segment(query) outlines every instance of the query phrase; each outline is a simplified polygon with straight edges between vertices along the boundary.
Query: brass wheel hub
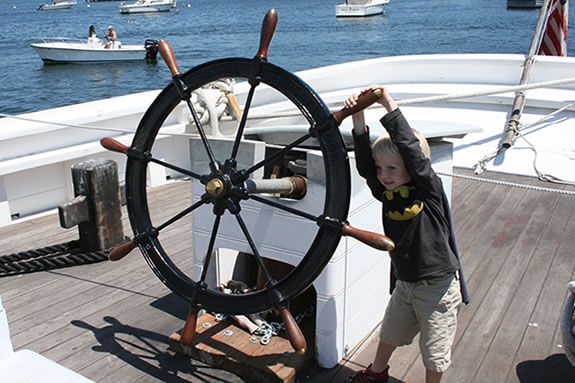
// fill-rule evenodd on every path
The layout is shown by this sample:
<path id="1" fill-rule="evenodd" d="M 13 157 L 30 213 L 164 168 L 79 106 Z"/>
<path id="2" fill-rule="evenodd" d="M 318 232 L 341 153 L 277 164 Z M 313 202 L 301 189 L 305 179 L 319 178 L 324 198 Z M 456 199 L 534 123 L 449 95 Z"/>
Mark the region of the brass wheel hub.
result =
<path id="1" fill-rule="evenodd" d="M 213 198 L 217 198 L 219 197 L 224 193 L 225 189 L 225 184 L 221 179 L 217 178 L 213 178 L 206 184 L 205 189 L 208 195 Z"/>

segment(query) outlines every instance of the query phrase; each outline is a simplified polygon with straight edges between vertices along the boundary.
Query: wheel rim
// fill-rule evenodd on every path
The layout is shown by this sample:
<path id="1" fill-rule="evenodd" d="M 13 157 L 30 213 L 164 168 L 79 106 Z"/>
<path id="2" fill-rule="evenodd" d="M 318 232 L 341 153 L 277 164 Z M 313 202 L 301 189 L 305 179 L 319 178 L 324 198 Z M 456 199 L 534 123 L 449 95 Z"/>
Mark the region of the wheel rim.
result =
<path id="1" fill-rule="evenodd" d="M 130 156 L 127 164 L 126 179 L 127 207 L 131 225 L 141 251 L 157 276 L 173 291 L 191 303 L 211 311 L 223 313 L 249 313 L 265 311 L 290 300 L 311 285 L 329 261 L 340 240 L 341 232 L 332 228 L 322 220 L 318 221 L 319 228 L 307 252 L 301 261 L 289 274 L 279 281 L 270 281 L 265 289 L 242 295 L 225 294 L 205 286 L 202 279 L 196 282 L 174 263 L 162 245 L 162 238 L 151 220 L 146 188 L 147 159 Z M 350 191 L 349 164 L 341 135 L 325 104 L 311 88 L 296 76 L 272 64 L 256 59 L 226 59 L 209 62 L 196 67 L 180 76 L 182 82 L 190 92 L 221 78 L 247 78 L 254 90 L 262 82 L 281 93 L 297 107 L 310 125 L 323 157 L 325 173 L 325 198 L 321 217 L 329 217 L 341 222 L 346 221 L 349 204 Z M 166 119 L 182 100 L 176 86 L 172 83 L 163 90 L 149 108 L 141 120 L 130 149 L 138 154 L 151 152 L 159 130 Z M 223 187 L 224 191 L 208 192 L 207 203 L 216 208 L 222 199 L 234 201 L 241 206 L 242 201 L 234 196 L 233 190 L 240 184 L 238 173 L 247 169 L 234 168 L 233 163 L 228 168 L 216 170 L 208 169 L 201 176 L 206 187 Z M 217 237 L 219 219 L 216 215 L 212 232 Z M 249 114 L 249 104 L 243 111 Z M 224 206 L 225 214 L 231 214 Z M 314 128 L 322 128 L 321 133 Z"/>

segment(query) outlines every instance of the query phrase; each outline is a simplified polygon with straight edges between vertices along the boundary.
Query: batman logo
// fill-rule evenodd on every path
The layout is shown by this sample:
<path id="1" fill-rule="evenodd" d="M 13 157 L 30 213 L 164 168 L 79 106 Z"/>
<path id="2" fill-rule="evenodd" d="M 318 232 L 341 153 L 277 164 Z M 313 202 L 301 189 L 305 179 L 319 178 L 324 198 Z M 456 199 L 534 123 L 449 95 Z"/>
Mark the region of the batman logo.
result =
<path id="1" fill-rule="evenodd" d="M 404 185 L 395 189 L 386 191 L 384 193 L 386 209 L 385 210 L 385 215 L 390 219 L 396 221 L 406 221 L 411 219 L 418 215 L 423 209 L 423 202 L 414 198 L 414 194 L 415 187 Z"/>

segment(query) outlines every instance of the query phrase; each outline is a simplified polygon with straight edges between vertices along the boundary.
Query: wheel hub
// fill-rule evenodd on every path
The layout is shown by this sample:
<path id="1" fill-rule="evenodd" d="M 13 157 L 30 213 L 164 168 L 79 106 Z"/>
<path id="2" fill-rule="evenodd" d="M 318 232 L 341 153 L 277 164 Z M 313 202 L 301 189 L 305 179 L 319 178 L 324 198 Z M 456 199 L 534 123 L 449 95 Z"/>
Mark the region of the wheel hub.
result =
<path id="1" fill-rule="evenodd" d="M 219 178 L 213 178 L 206 184 L 205 189 L 207 194 L 211 197 L 215 199 L 219 198 L 220 197 L 225 194 L 226 187 L 225 183 Z"/>

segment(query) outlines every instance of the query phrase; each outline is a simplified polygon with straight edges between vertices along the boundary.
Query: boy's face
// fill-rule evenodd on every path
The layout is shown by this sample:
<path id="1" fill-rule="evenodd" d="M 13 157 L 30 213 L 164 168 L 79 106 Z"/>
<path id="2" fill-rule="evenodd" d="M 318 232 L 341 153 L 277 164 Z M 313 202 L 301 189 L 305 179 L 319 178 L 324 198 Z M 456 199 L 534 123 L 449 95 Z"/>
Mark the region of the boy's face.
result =
<path id="1" fill-rule="evenodd" d="M 406 184 L 411 181 L 411 177 L 406 170 L 403 159 L 398 155 L 387 153 L 378 153 L 378 155 L 374 158 L 377 171 L 377 178 L 384 186 L 386 190 L 392 190 L 398 187 Z"/>

